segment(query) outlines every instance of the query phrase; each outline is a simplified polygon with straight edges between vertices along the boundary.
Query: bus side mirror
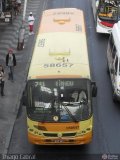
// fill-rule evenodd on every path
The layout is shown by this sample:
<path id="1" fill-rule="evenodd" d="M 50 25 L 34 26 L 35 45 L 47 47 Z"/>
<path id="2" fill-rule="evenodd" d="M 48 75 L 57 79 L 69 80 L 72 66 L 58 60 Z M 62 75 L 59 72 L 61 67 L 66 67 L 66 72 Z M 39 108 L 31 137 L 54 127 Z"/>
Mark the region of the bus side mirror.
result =
<path id="1" fill-rule="evenodd" d="M 91 87 L 92 85 L 91 89 L 92 87 L 92 97 L 96 97 L 97 95 L 97 87 L 95 82 L 91 82 Z"/>

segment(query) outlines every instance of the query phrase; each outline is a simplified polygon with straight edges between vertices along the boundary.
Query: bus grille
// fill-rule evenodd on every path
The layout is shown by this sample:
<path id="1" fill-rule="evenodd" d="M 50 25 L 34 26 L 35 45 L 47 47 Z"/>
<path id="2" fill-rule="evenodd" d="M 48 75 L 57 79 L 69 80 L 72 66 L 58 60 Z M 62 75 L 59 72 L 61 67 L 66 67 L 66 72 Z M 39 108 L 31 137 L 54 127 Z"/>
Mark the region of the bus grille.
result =
<path id="1" fill-rule="evenodd" d="M 49 137 L 57 137 L 59 136 L 55 133 L 43 133 L 44 136 Z"/>
<path id="2" fill-rule="evenodd" d="M 75 133 L 63 133 L 62 136 L 63 137 L 75 136 L 77 134 Z"/>
<path id="3" fill-rule="evenodd" d="M 49 137 L 59 137 L 57 133 L 43 133 L 44 136 Z M 63 132 L 62 137 L 68 137 L 75 136 L 77 134 L 75 133 L 64 133 Z"/>

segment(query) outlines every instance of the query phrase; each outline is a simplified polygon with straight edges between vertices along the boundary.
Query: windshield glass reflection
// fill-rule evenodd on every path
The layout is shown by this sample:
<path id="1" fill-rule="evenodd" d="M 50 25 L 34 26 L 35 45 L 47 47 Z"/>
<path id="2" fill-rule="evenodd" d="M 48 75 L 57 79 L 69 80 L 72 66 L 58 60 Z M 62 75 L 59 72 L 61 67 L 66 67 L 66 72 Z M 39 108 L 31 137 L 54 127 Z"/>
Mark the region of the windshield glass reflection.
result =
<path id="1" fill-rule="evenodd" d="M 65 80 L 49 80 L 31 81 L 29 84 L 29 101 L 30 99 L 29 115 L 34 117 L 38 120 L 44 122 L 70 122 L 83 120 L 88 119 L 91 115 L 92 109 L 91 111 L 90 91 L 90 81 L 85 79 L 71 79 L 67 80 L 63 79 Z"/>

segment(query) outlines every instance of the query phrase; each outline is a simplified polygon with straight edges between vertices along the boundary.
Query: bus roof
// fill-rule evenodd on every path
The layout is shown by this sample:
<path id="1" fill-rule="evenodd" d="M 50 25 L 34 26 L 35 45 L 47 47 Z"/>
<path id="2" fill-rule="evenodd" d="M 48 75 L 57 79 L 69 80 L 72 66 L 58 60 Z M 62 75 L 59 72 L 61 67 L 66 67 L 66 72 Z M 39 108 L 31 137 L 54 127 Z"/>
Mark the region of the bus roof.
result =
<path id="1" fill-rule="evenodd" d="M 41 22 L 38 34 L 40 34 L 46 32 L 61 32 L 59 31 L 64 32 L 85 32 L 84 22 L 83 11 L 75 8 L 60 8 L 58 9 L 53 9 L 45 10 L 43 13 Z"/>
<path id="2" fill-rule="evenodd" d="M 90 72 L 87 49 L 86 36 L 84 33 L 66 32 L 58 32 L 55 32 L 51 33 L 43 33 L 37 36 L 36 43 L 34 48 L 33 55 L 28 75 L 28 79 L 51 78 L 71 78 L 79 78 L 90 78 Z"/>

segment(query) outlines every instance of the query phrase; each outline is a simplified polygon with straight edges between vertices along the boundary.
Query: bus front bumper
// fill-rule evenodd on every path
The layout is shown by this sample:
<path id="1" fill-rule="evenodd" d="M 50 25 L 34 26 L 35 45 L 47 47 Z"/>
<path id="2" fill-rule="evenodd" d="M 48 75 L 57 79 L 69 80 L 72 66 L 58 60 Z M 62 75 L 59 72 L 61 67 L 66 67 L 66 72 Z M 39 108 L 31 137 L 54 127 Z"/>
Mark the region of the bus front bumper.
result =
<path id="1" fill-rule="evenodd" d="M 64 137 L 65 138 L 59 137 L 61 138 L 57 137 L 58 138 L 49 137 L 49 138 L 41 136 L 30 134 L 32 133 L 28 133 L 28 138 L 30 143 L 38 145 L 78 145 L 87 144 L 91 142 L 92 138 L 92 132 L 88 132 L 90 133 L 86 133 L 85 135 L 72 137 L 73 138 L 67 137 L 66 138 Z"/>

